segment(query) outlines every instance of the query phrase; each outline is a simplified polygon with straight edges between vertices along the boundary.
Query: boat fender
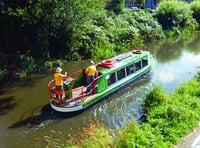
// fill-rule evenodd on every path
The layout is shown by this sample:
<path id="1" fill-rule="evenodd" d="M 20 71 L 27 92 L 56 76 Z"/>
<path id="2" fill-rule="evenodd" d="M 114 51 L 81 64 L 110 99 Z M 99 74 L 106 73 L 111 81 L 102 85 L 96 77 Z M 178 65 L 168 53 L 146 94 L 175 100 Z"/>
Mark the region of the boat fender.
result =
<path id="1" fill-rule="evenodd" d="M 133 53 L 136 54 L 141 54 L 143 52 L 140 50 L 133 50 Z"/>
<path id="2" fill-rule="evenodd" d="M 112 65 L 114 62 L 111 60 L 104 60 L 102 63 L 105 65 Z"/>

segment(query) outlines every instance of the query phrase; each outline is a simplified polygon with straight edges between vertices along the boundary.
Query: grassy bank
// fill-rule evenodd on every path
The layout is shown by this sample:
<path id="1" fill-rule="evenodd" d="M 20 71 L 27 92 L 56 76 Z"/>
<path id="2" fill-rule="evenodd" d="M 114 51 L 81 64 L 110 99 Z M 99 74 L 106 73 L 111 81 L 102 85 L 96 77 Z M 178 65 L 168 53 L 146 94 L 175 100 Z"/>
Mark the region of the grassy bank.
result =
<path id="1" fill-rule="evenodd" d="M 145 148 L 153 147 L 160 148 L 167 148 L 172 147 L 176 144 L 180 142 L 181 138 L 193 131 L 193 130 L 198 124 L 200 117 L 200 74 L 197 74 L 193 79 L 180 85 L 175 91 L 175 92 L 169 95 L 163 91 L 160 87 L 156 86 L 149 92 L 144 101 L 143 106 L 145 113 L 146 120 L 140 125 L 136 125 L 135 121 L 128 122 L 126 126 L 116 131 L 116 137 L 111 137 L 109 134 L 109 129 L 105 128 L 102 124 L 94 124 L 95 126 L 90 125 L 87 131 L 83 132 L 81 140 L 75 143 L 69 142 L 65 143 L 60 147 L 81 147 L 88 148 L 96 145 L 92 145 L 98 141 L 98 145 L 95 147 L 105 147 L 128 148 L 138 147 Z M 53 143 L 49 138 L 48 143 L 48 147 Z M 90 138 L 94 136 L 96 138 Z"/>

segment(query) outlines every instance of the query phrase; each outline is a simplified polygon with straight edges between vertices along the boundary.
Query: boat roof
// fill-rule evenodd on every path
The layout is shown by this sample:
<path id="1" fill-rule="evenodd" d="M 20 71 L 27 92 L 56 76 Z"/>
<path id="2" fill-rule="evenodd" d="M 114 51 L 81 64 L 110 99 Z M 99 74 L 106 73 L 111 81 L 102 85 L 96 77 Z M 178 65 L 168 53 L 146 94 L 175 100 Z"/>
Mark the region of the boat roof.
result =
<path id="1" fill-rule="evenodd" d="M 133 51 L 121 54 L 117 56 L 111 58 L 107 60 L 104 60 L 98 63 L 97 66 L 97 70 L 103 74 L 109 73 L 114 71 L 118 71 L 116 70 L 120 69 L 125 66 L 130 64 L 131 63 L 135 61 L 137 61 L 146 56 L 150 54 L 150 52 L 149 51 L 137 50 L 133 50 Z M 107 62 L 111 64 L 108 64 L 108 67 L 107 64 L 103 64 Z"/>

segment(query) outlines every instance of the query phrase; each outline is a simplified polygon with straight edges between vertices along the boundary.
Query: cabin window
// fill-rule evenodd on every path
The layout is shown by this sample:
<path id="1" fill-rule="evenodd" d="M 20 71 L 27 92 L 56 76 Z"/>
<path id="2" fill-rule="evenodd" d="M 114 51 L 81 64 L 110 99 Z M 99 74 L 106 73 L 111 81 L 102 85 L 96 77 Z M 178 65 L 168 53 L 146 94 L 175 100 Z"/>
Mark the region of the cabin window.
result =
<path id="1" fill-rule="evenodd" d="M 136 63 L 135 61 L 135 71 L 137 71 L 141 69 L 142 68 L 141 65 L 141 61 L 137 61 Z"/>
<path id="2" fill-rule="evenodd" d="M 117 72 L 118 81 L 124 78 L 125 76 L 125 69 L 123 69 L 125 68 L 121 69 L 118 71 Z"/>
<path id="3" fill-rule="evenodd" d="M 148 57 L 147 56 L 143 58 L 142 61 L 142 67 L 144 67 L 148 65 Z"/>
<path id="4" fill-rule="evenodd" d="M 106 76 L 108 86 L 109 86 L 115 83 L 116 82 L 116 78 L 115 73 L 113 73 L 108 76 Z"/>
<path id="5" fill-rule="evenodd" d="M 127 75 L 129 75 L 133 73 L 134 73 L 134 64 L 130 64 L 132 65 L 129 65 L 126 67 Z"/>

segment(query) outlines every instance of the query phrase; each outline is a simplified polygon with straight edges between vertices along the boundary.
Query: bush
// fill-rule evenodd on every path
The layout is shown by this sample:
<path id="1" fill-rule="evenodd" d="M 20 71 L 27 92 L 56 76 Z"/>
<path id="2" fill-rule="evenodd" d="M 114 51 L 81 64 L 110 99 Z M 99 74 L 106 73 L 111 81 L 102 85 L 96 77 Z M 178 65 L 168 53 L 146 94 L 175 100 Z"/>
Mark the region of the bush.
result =
<path id="1" fill-rule="evenodd" d="M 34 58 L 31 56 L 25 55 L 27 54 L 23 54 L 20 56 L 21 66 L 22 64 L 22 69 L 24 69 L 25 73 L 29 74 L 34 72 L 38 72 L 39 70 L 39 69 Z"/>
<path id="2" fill-rule="evenodd" d="M 149 109 L 156 107 L 168 101 L 169 99 L 165 92 L 159 87 L 157 86 L 158 87 L 154 87 L 152 91 L 147 94 L 146 98 L 143 105 L 145 108 L 144 107 L 145 111 L 145 112 L 149 111 Z"/>
<path id="3" fill-rule="evenodd" d="M 114 143 L 116 143 L 115 147 L 118 148 L 127 148 L 144 147 L 150 147 L 150 143 L 148 137 L 143 133 L 135 122 L 129 122 L 125 128 L 121 128 L 118 132 L 117 139 L 116 137 L 116 142 Z"/>
<path id="4" fill-rule="evenodd" d="M 2 70 L 0 70 L 0 81 L 4 79 L 5 76 L 4 75 L 5 72 Z"/>
<path id="5" fill-rule="evenodd" d="M 134 12 L 132 15 L 133 18 L 131 18 L 136 20 L 136 22 L 132 24 L 135 26 L 139 29 L 139 34 L 144 37 L 144 40 L 149 40 L 162 38 L 163 36 L 162 28 L 158 22 L 154 19 L 152 14 L 148 11 L 142 10 L 138 12 Z"/>
<path id="6" fill-rule="evenodd" d="M 183 27 L 187 26 L 187 24 L 191 21 L 192 17 L 192 12 L 189 5 L 185 2 L 179 1 L 162 1 L 158 4 L 158 8 L 156 16 L 158 21 L 162 26 L 164 30 L 172 29 L 174 27 Z"/>
<path id="7" fill-rule="evenodd" d="M 190 6 L 192 11 L 192 15 L 195 20 L 196 18 L 196 20 L 200 25 L 200 1 L 195 1 L 191 2 L 191 5 Z"/>
<path id="8" fill-rule="evenodd" d="M 112 38 L 114 39 L 109 40 L 112 42 L 117 46 L 115 47 L 116 51 L 125 51 L 129 49 L 130 47 L 134 48 L 138 48 L 142 47 L 144 42 L 142 41 L 149 41 L 154 39 L 158 39 L 163 37 L 163 34 L 161 26 L 155 20 L 150 12 L 144 10 L 136 11 L 131 11 L 128 10 L 124 11 L 119 15 L 118 15 L 113 18 L 114 20 L 112 25 L 111 26 L 109 31 L 112 33 Z"/>
<path id="9" fill-rule="evenodd" d="M 125 1 L 123 0 L 110 0 L 106 7 L 107 10 L 112 11 L 117 14 L 118 14 L 124 9 Z"/>

